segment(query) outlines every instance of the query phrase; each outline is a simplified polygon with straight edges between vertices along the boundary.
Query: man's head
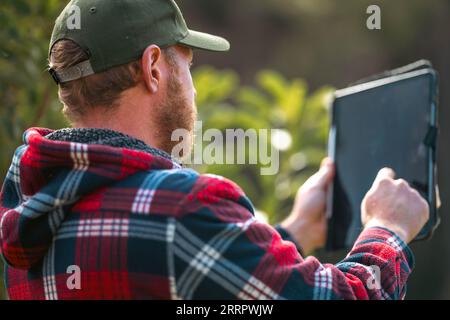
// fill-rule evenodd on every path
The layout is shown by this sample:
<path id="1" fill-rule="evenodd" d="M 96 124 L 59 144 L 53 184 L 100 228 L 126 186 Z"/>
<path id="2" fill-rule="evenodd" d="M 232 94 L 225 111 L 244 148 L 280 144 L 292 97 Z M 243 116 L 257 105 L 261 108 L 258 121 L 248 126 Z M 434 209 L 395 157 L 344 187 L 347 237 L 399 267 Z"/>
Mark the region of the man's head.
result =
<path id="1" fill-rule="evenodd" d="M 49 58 L 50 72 L 59 86 L 59 95 L 64 107 L 64 112 L 75 127 L 88 127 L 107 128 L 123 132 L 145 141 L 146 143 L 170 153 L 176 142 L 171 141 L 172 131 L 181 128 L 192 132 L 196 114 L 195 101 L 195 91 L 190 72 L 193 56 L 193 47 L 213 51 L 225 51 L 229 49 L 229 44 L 225 39 L 188 30 L 180 11 L 173 0 L 72 0 L 57 20 L 50 45 Z M 79 21 L 70 21 L 78 17 Z"/>

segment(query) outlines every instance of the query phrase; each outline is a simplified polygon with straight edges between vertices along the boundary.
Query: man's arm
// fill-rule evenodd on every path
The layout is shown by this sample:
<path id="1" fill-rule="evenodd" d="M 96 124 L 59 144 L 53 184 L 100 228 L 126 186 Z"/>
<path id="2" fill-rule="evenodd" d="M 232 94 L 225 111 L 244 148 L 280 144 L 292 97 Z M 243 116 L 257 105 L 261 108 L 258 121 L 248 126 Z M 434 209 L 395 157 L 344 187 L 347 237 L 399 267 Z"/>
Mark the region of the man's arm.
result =
<path id="1" fill-rule="evenodd" d="M 192 191 L 181 204 L 179 218 L 171 220 L 173 235 L 171 247 L 173 265 L 169 266 L 173 271 L 173 296 L 185 299 L 396 299 L 404 297 L 406 281 L 413 266 L 413 257 L 406 245 L 397 235 L 384 228 L 369 228 L 364 231 L 345 260 L 336 265 L 322 264 L 315 257 L 302 258 L 292 242 L 284 241 L 278 232 L 268 225 L 255 220 L 251 203 L 234 183 L 214 177 L 202 176 L 197 179 Z M 373 274 L 377 275 L 378 271 L 381 278 L 378 282 Z"/>

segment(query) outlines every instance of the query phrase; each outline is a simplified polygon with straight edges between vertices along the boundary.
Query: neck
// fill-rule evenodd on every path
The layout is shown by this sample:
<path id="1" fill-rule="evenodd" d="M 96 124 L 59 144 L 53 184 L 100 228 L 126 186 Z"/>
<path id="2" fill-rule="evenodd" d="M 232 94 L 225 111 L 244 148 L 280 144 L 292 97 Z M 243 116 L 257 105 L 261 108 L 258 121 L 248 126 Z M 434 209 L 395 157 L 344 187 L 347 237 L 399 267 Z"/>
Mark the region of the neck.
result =
<path id="1" fill-rule="evenodd" d="M 78 122 L 73 124 L 73 128 L 89 128 L 108 129 L 123 133 L 143 141 L 148 145 L 157 148 L 159 147 L 156 139 L 153 133 L 156 132 L 150 122 L 151 115 L 147 114 L 150 108 L 146 108 L 146 103 L 150 103 L 138 95 L 139 94 L 134 95 L 130 92 L 124 92 L 120 101 L 120 103 L 111 110 L 106 110 L 100 107 L 95 108 L 91 108 L 89 116 L 85 117 Z"/>

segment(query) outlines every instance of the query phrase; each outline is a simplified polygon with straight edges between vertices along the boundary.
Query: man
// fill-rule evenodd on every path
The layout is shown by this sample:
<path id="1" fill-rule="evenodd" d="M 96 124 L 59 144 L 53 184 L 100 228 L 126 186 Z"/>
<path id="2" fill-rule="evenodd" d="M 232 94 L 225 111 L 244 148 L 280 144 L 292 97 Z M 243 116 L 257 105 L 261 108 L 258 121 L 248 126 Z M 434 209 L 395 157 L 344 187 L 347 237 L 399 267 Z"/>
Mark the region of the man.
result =
<path id="1" fill-rule="evenodd" d="M 406 281 L 413 267 L 413 257 L 406 244 L 415 237 L 428 218 L 428 204 L 402 180 L 394 180 L 394 172 L 386 168 L 381 170 L 361 206 L 364 229 L 351 252 L 337 265 L 321 264 L 315 257 L 304 257 L 324 244 L 326 232 L 325 203 L 327 189 L 334 174 L 333 162 L 325 159 L 320 170 L 301 187 L 291 215 L 275 228 L 256 220 L 251 202 L 236 184 L 218 176 L 202 175 L 183 167 L 169 155 L 176 142 L 171 141 L 172 131 L 181 128 L 192 132 L 196 114 L 194 99 L 196 94 L 189 69 L 193 58 L 193 48 L 227 52 L 230 44 L 221 38 L 188 30 L 179 9 L 172 0 L 73 0 L 56 21 L 49 52 L 50 72 L 59 86 L 59 96 L 73 128 L 55 131 L 38 128 L 29 129 L 24 135 L 24 145 L 17 149 L 1 193 L 1 247 L 6 266 L 6 283 L 10 299 L 370 299 L 398 299 L 404 297 Z M 80 15 L 80 29 L 67 22 L 78 11 Z M 371 271 L 379 267 L 380 279 L 374 279 Z"/>

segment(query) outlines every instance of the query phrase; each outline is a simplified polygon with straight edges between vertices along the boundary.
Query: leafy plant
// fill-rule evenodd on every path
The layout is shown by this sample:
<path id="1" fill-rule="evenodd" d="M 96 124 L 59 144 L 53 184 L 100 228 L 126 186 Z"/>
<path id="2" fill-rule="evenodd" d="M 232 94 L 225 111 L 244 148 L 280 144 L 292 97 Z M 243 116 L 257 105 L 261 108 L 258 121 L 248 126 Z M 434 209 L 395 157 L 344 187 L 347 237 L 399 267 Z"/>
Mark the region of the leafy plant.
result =
<path id="1" fill-rule="evenodd" d="M 203 129 L 216 128 L 223 131 L 228 128 L 255 129 L 279 129 L 283 133 L 279 138 L 285 146 L 280 152 L 280 170 L 278 175 L 264 176 L 260 174 L 261 165 L 205 165 L 196 167 L 198 171 L 220 174 L 238 183 L 250 197 L 257 208 L 267 214 L 270 222 L 276 222 L 289 213 L 291 203 L 299 187 L 317 168 L 321 160 L 326 155 L 326 145 L 329 123 L 327 107 L 330 101 L 332 89 L 326 86 L 308 95 L 307 83 L 300 79 L 288 80 L 275 71 L 265 70 L 257 73 L 254 86 L 240 86 L 238 76 L 232 71 L 219 71 L 209 67 L 203 67 L 195 71 L 194 78 L 198 94 L 199 119 L 203 121 Z M 247 147 L 246 154 L 252 151 Z"/>

